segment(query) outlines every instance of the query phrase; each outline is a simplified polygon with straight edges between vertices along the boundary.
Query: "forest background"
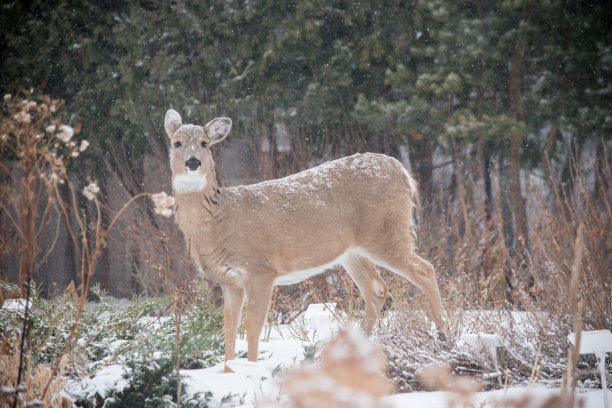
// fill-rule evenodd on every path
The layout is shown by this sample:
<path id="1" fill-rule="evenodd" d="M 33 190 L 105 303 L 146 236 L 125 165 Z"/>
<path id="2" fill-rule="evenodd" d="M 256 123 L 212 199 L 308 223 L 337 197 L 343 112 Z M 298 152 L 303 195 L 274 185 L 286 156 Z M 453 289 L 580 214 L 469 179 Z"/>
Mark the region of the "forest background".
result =
<path id="1" fill-rule="evenodd" d="M 0 91 L 4 97 L 3 120 L 14 120 L 7 106 L 26 89 L 64 101 L 56 116 L 75 130 L 75 138 L 91 144 L 67 169 L 72 181 L 58 186 L 66 200 L 95 179 L 100 187 L 100 223 L 107 226 L 124 203 L 141 192 L 171 191 L 163 120 L 166 109 L 177 108 L 186 123 L 204 124 L 216 116 L 230 116 L 235 124 L 228 139 L 213 149 L 221 185 L 228 186 L 284 176 L 334 158 L 358 152 L 381 152 L 397 157 L 413 171 L 421 187 L 419 250 L 435 264 L 447 296 L 459 284 L 474 295 L 464 297 L 485 305 L 515 299 L 517 287 L 536 297 L 546 290 L 551 303 L 564 291 L 573 256 L 574 236 L 580 222 L 586 226 L 587 255 L 583 263 L 605 309 L 609 309 L 612 254 L 611 216 L 612 44 L 612 9 L 602 1 L 515 0 L 423 1 L 111 1 L 38 0 L 2 2 L 0 18 Z M 197 276 L 186 246 L 173 221 L 155 215 L 150 200 L 137 200 L 122 216 L 103 243 L 92 280 L 117 297 L 142 292 L 164 294 Z M 72 282 L 77 285 L 84 280 L 81 255 L 76 249 L 60 212 L 38 218 L 32 276 L 47 294 L 60 292 Z M 26 255 L 18 227 L 22 206 L 10 194 L 21 184 L 20 159 L 3 141 L 0 219 L 0 279 L 23 282 Z M 79 195 L 73 211 L 86 218 L 96 215 L 92 202 Z M 36 203 L 42 213 L 47 198 Z"/>

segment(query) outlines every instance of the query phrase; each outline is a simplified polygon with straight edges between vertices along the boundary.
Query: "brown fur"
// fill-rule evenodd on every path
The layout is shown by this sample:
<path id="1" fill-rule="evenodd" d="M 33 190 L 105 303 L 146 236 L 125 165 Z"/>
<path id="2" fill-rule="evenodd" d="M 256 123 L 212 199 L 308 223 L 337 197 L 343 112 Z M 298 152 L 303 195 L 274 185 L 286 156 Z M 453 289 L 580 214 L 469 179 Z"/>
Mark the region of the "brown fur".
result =
<path id="1" fill-rule="evenodd" d="M 231 119 L 217 118 L 204 126 L 182 125 L 180 117 L 173 109 L 166 114 L 165 128 L 172 142 L 170 157 L 176 203 L 176 220 L 187 241 L 194 259 L 208 277 L 220 283 L 224 292 L 225 354 L 226 361 L 234 358 L 236 332 L 243 302 L 246 296 L 248 359 L 256 362 L 259 336 L 268 311 L 273 285 L 294 283 L 323 270 L 323 266 L 336 262 L 344 266 L 364 296 L 366 305 L 363 326 L 366 331 L 371 330 L 389 291 L 375 268 L 375 262 L 404 277 L 423 290 L 429 300 L 438 328 L 444 327 L 444 313 L 433 266 L 414 252 L 413 220 L 417 194 L 415 182 L 400 162 L 390 157 L 371 153 L 342 158 L 285 178 L 251 185 L 223 189 L 217 186 L 212 157 L 209 146 L 222 140 L 230 131 Z M 199 161 L 200 167 L 187 176 L 187 163 L 190 159 Z M 293 277 L 291 272 L 311 270 Z"/>

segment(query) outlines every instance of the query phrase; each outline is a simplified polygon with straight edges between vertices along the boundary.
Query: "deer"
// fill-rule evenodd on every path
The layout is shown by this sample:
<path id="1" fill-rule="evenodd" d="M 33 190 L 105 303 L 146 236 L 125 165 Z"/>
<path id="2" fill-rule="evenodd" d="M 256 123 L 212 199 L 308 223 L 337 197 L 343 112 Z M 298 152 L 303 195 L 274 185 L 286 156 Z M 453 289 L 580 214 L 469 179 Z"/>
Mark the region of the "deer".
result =
<path id="1" fill-rule="evenodd" d="M 389 290 L 376 267 L 380 266 L 404 278 L 419 288 L 428 300 L 439 335 L 445 328 L 446 317 L 433 265 L 415 253 L 415 218 L 418 201 L 417 184 L 407 169 L 397 159 L 381 154 L 365 153 L 334 160 L 286 177 L 254 184 L 221 188 L 217 180 L 211 147 L 225 139 L 232 127 L 232 119 L 219 116 L 203 126 L 182 123 L 181 114 L 170 108 L 165 115 L 164 127 L 170 142 L 169 154 L 175 210 L 175 220 L 189 246 L 191 257 L 209 280 L 219 283 L 222 289 L 226 372 L 231 372 L 226 363 L 235 358 L 235 341 L 243 307 L 246 300 L 247 359 L 257 362 L 259 338 L 267 316 L 274 286 L 298 283 L 336 265 L 342 265 L 362 294 L 365 304 L 361 326 L 366 333 L 370 333 L 388 296 Z"/>

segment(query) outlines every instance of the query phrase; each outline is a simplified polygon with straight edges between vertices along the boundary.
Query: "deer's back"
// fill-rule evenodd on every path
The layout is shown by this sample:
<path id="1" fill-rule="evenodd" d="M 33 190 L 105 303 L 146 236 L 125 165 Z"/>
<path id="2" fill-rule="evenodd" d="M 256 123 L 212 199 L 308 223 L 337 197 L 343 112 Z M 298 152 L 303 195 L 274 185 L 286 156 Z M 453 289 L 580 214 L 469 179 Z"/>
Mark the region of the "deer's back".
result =
<path id="1" fill-rule="evenodd" d="M 229 213 L 226 219 L 235 221 L 235 230 L 256 228 L 260 237 L 270 239 L 280 236 L 317 236 L 323 234 L 360 234 L 372 224 L 393 222 L 404 224 L 412 219 L 412 208 L 416 188 L 412 179 L 399 161 L 385 155 L 366 153 L 335 160 L 287 177 L 251 185 L 223 189 L 224 203 Z"/>

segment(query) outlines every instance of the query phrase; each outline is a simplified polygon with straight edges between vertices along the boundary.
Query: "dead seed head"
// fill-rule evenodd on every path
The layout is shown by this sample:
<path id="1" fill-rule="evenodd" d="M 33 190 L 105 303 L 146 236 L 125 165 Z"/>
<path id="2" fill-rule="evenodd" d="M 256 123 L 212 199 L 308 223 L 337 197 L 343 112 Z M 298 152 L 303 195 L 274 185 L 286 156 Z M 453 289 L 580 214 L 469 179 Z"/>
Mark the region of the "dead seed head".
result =
<path id="1" fill-rule="evenodd" d="M 457 377 L 452 375 L 449 367 L 440 365 L 435 365 L 424 368 L 419 375 L 420 380 L 427 386 L 432 389 L 439 389 L 449 391 L 462 397 L 468 397 L 481 390 L 481 386 L 477 383 L 466 378 Z"/>
<path id="2" fill-rule="evenodd" d="M 74 132 L 73 128 L 67 125 L 61 125 L 59 128 L 59 132 L 55 136 L 63 142 L 67 144 L 70 142 L 74 134 Z"/>
<path id="3" fill-rule="evenodd" d="M 25 111 L 21 111 L 16 114 L 12 116 L 16 121 L 20 123 L 29 124 L 31 121 L 31 115 Z"/>
<path id="4" fill-rule="evenodd" d="M 99 191 L 100 190 L 98 185 L 97 182 L 91 182 L 90 184 L 83 189 L 83 195 L 90 200 L 94 200 L 95 196 Z"/>
<path id="5" fill-rule="evenodd" d="M 155 213 L 163 216 L 168 217 L 172 216 L 175 203 L 174 197 L 168 195 L 164 192 L 153 194 L 151 196 L 153 202 L 155 206 Z"/>
<path id="6" fill-rule="evenodd" d="M 294 408 L 317 407 L 327 408 L 336 407 L 383 407 L 388 405 L 380 398 L 392 392 L 392 385 L 382 374 L 386 362 L 382 351 L 358 333 L 341 328 L 337 337 L 328 344 L 321 354 L 322 360 L 320 365 L 297 370 L 288 376 L 282 383 L 282 387 L 289 400 L 287 407 Z"/>
<path id="7" fill-rule="evenodd" d="M 82 152 L 83 152 L 89 147 L 90 143 L 86 140 L 82 140 L 80 145 L 79 147 L 79 151 Z"/>

